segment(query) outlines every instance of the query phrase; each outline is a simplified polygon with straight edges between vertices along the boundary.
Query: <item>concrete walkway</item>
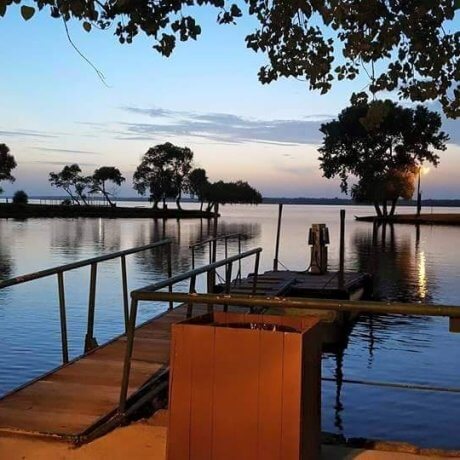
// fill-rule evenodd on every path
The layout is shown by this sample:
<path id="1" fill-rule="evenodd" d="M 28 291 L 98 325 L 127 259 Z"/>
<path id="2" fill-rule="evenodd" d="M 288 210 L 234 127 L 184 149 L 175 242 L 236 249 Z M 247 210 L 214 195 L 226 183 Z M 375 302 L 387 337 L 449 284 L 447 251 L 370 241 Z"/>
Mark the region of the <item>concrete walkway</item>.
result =
<path id="1" fill-rule="evenodd" d="M 0 437 L 0 459 L 11 460 L 124 460 L 165 460 L 167 431 L 166 426 L 166 417 L 161 413 L 148 420 L 131 424 L 125 427 L 119 428 L 105 436 L 79 448 L 73 448 L 66 444 L 56 441 L 45 441 L 31 438 L 17 437 Z M 414 460 L 439 459 L 443 457 L 431 457 L 402 453 L 375 451 L 369 451 L 333 446 L 323 446 L 322 460 L 348 460 L 352 459 L 367 460 Z M 459 459 L 460 457 L 448 457 Z"/>

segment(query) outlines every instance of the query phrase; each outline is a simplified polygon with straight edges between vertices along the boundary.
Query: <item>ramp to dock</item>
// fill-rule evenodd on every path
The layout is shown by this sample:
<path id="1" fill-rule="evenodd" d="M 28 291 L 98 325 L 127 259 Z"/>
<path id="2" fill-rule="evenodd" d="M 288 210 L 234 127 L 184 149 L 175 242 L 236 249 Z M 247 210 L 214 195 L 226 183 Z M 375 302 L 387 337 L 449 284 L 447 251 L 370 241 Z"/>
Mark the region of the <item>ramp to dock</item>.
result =
<path id="1" fill-rule="evenodd" d="M 0 434 L 23 434 L 54 437 L 74 442 L 80 442 L 107 423 L 117 414 L 127 336 L 123 335 L 77 359 L 51 372 L 6 395 L 0 399 Z M 136 331 L 128 394 L 131 400 L 149 384 L 155 384 L 155 380 L 163 374 L 169 362 L 170 334 L 171 324 L 184 320 L 187 312 L 186 306 L 180 306 L 162 314 L 138 327 Z M 204 314 L 207 310 L 207 306 L 195 305 L 193 309 L 193 316 Z"/>

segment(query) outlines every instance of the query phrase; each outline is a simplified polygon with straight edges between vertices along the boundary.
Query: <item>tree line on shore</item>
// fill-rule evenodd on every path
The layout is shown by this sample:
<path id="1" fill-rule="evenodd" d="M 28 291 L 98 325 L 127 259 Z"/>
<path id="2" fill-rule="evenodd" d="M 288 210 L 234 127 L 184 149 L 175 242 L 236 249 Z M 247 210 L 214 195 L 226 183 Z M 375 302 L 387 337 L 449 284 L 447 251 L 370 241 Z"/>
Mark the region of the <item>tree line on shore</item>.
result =
<path id="1" fill-rule="evenodd" d="M 223 204 L 245 203 L 258 204 L 262 202 L 262 195 L 245 181 L 228 182 L 218 181 L 213 183 L 209 181 L 205 169 L 193 167 L 193 152 L 187 147 L 180 147 L 167 142 L 150 148 L 144 155 L 133 176 L 133 188 L 142 196 L 148 195 L 149 200 L 153 203 L 153 208 L 158 209 L 159 202 L 163 202 L 163 209 L 167 208 L 166 199 L 175 199 L 178 209 L 181 209 L 181 199 L 184 192 L 200 201 L 202 211 L 204 203 L 208 202 L 206 211 L 210 212 L 218 203 Z M 119 169 L 113 166 L 103 166 L 96 169 L 92 175 L 85 176 L 77 163 L 65 165 L 60 172 L 49 172 L 49 181 L 52 187 L 63 190 L 68 196 L 64 204 L 89 205 L 89 193 L 96 193 L 102 195 L 110 206 L 117 206 L 113 200 L 114 193 L 111 188 L 121 185 L 126 180 Z M 0 144 L 0 181 L 15 181 L 12 171 L 18 165 L 6 144 Z M 27 194 L 22 191 L 17 191 L 13 203 L 27 204 Z M 0 193 L 4 192 L 0 187 Z"/>

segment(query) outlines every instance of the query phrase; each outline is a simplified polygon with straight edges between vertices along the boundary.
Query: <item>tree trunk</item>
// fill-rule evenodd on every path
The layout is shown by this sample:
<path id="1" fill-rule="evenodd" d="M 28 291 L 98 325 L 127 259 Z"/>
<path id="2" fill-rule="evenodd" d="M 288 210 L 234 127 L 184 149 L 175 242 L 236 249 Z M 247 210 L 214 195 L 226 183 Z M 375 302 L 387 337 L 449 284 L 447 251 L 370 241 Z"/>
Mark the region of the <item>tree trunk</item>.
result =
<path id="1" fill-rule="evenodd" d="M 111 207 L 114 207 L 114 203 L 112 203 L 109 197 L 109 195 L 105 190 L 105 183 L 103 183 L 101 191 Z"/>
<path id="2" fill-rule="evenodd" d="M 374 202 L 374 207 L 378 217 L 382 217 L 382 213 L 378 202 Z"/>
<path id="3" fill-rule="evenodd" d="M 182 210 L 180 202 L 181 197 L 181 193 L 179 193 L 176 199 L 176 205 L 179 210 Z"/>
<path id="4" fill-rule="evenodd" d="M 201 200 L 200 207 L 200 211 L 204 210 L 203 209 L 204 202 L 202 201 Z"/>
<path id="5" fill-rule="evenodd" d="M 66 193 L 70 196 L 72 202 L 74 202 L 78 205 L 80 205 L 79 199 L 75 197 L 69 189 L 65 188 L 63 188 Z"/>
<path id="6" fill-rule="evenodd" d="M 158 206 L 159 200 L 155 200 L 157 199 L 153 200 L 153 208 L 154 210 L 158 210 Z"/>
<path id="7" fill-rule="evenodd" d="M 392 200 L 391 205 L 390 216 L 394 216 L 397 202 L 397 198 Z"/>
<path id="8" fill-rule="evenodd" d="M 383 207 L 382 205 L 383 211 L 384 218 L 385 217 L 389 216 L 388 215 L 387 201 L 385 199 L 383 202 Z"/>

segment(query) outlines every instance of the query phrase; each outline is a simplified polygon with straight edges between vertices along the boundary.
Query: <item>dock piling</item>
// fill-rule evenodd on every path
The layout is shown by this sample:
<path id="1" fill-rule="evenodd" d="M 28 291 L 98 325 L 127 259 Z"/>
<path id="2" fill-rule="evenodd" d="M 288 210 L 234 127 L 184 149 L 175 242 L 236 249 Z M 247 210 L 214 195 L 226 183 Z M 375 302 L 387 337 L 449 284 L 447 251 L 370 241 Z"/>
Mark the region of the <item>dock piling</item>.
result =
<path id="1" fill-rule="evenodd" d="M 345 260 L 344 262 L 345 256 L 345 220 L 346 212 L 343 208 L 340 212 L 340 244 L 339 267 L 339 284 L 342 288 L 344 284 L 344 266 Z"/>
<path id="2" fill-rule="evenodd" d="M 275 255 L 273 265 L 273 270 L 278 272 L 279 253 L 280 238 L 281 224 L 282 216 L 283 204 L 279 203 L 278 214 L 277 234 L 276 238 Z"/>

